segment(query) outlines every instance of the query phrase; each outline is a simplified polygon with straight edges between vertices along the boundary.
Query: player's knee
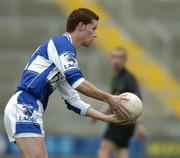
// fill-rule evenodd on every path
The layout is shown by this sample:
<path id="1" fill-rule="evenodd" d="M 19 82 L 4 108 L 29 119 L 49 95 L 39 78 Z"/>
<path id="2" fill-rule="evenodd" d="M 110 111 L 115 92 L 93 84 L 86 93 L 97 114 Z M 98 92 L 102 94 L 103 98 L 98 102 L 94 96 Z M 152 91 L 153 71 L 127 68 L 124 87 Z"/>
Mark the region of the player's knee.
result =
<path id="1" fill-rule="evenodd" d="M 98 158 L 103 158 L 102 151 L 100 149 L 97 154 Z"/>
<path id="2" fill-rule="evenodd" d="M 29 153 L 27 157 L 36 158 L 45 158 L 46 156 L 45 152 L 43 150 L 42 148 L 42 150 L 38 150 L 32 151 Z"/>
<path id="3" fill-rule="evenodd" d="M 31 149 L 23 151 L 22 152 L 25 158 L 46 158 L 46 152 L 43 147 L 38 146 L 40 147 L 36 148 L 32 147 Z"/>
<path id="4" fill-rule="evenodd" d="M 98 158 L 109 158 L 109 157 L 108 153 L 98 152 Z"/>
<path id="5" fill-rule="evenodd" d="M 98 154 L 98 158 L 108 158 L 109 154 L 107 150 L 103 150 L 105 149 L 101 147 L 99 150 L 97 156 Z"/>
<path id="6" fill-rule="evenodd" d="M 16 143 L 18 146 L 20 150 L 24 156 L 26 158 L 46 158 L 47 156 L 46 148 L 45 147 L 43 138 L 18 138 L 17 140 L 16 138 Z"/>

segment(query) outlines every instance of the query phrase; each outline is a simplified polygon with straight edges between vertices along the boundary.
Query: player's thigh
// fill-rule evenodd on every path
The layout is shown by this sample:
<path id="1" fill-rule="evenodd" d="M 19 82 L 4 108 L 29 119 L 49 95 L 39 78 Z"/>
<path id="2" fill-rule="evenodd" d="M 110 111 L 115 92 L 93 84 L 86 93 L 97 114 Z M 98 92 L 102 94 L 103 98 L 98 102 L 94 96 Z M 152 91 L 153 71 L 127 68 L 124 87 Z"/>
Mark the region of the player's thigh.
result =
<path id="1" fill-rule="evenodd" d="M 116 150 L 117 149 L 115 144 L 110 140 L 106 139 L 103 139 L 101 143 L 100 148 L 98 152 L 98 158 L 109 158 Z"/>
<path id="2" fill-rule="evenodd" d="M 43 137 L 26 137 L 24 138 L 16 138 L 16 143 L 22 153 L 24 157 L 25 158 L 48 158 L 48 157 L 45 144 L 44 139 Z"/>
<path id="3" fill-rule="evenodd" d="M 117 158 L 129 158 L 128 152 L 128 148 L 121 148 L 117 150 Z"/>

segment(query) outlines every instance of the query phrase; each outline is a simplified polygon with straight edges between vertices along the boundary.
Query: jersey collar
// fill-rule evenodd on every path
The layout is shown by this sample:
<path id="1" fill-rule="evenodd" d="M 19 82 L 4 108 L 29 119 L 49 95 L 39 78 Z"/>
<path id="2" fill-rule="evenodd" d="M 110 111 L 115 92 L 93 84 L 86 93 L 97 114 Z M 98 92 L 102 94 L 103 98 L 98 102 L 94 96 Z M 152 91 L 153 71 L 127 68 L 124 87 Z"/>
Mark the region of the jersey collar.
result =
<path id="1" fill-rule="evenodd" d="M 70 44 L 74 44 L 72 42 L 72 39 L 70 35 L 69 35 L 66 31 L 63 35 L 67 37 L 67 39 L 72 43 Z"/>

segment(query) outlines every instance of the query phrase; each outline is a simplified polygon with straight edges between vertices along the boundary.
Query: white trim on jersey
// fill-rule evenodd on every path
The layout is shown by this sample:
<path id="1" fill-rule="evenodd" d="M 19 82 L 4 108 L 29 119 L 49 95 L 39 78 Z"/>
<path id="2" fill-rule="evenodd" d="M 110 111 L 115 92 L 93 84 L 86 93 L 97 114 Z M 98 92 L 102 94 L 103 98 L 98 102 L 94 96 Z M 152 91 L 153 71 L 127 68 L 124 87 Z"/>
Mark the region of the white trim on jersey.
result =
<path id="1" fill-rule="evenodd" d="M 57 50 L 52 39 L 51 39 L 48 44 L 47 53 L 50 61 L 51 61 L 55 64 L 58 69 L 59 69 L 60 73 L 62 73 L 63 76 L 65 74 L 62 72 L 62 68 L 60 62 Z"/>
<path id="2" fill-rule="evenodd" d="M 66 36 L 71 43 L 72 45 L 72 42 L 73 44 L 72 39 L 69 33 L 67 33 L 67 32 L 62 35 Z"/>
<path id="3" fill-rule="evenodd" d="M 80 79 L 73 83 L 72 87 L 75 89 L 83 82 L 86 80 L 84 78 L 80 78 Z"/>
<path id="4" fill-rule="evenodd" d="M 32 62 L 28 67 L 27 70 L 33 71 L 38 73 L 42 73 L 43 71 L 47 69 L 47 67 L 49 67 L 52 63 L 52 62 L 48 60 L 43 57 L 38 55 Z"/>

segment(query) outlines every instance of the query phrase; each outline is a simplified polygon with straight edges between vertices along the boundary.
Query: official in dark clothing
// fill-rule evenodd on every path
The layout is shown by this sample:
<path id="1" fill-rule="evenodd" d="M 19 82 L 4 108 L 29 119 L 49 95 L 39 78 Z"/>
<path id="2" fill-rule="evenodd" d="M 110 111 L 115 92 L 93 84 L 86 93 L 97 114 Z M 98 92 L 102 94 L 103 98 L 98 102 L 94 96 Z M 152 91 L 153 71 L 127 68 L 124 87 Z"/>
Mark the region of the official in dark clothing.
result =
<path id="1" fill-rule="evenodd" d="M 114 94 L 118 95 L 125 92 L 130 92 L 135 94 L 140 97 L 140 94 L 137 82 L 135 78 L 127 69 L 123 68 L 123 69 L 119 71 L 119 73 L 115 76 L 113 77 L 112 84 L 112 94 Z M 104 138 L 111 140 L 118 146 L 122 148 L 127 148 L 128 146 L 129 140 L 133 134 L 134 133 L 135 125 L 136 124 L 123 125 L 119 125 L 111 123 L 110 123 L 104 135 Z"/>
<path id="2" fill-rule="evenodd" d="M 131 137 L 132 137 L 135 130 L 136 124 L 122 125 L 114 124 L 110 123 L 107 128 L 104 134 L 100 149 L 99 150 L 98 154 L 98 158 L 109 158 L 114 154 L 116 158 L 128 158 L 128 145 Z M 126 69 L 125 67 L 127 59 L 127 54 L 125 49 L 120 47 L 113 50 L 111 56 L 110 60 L 113 67 L 114 75 L 112 79 L 111 87 L 111 91 L 113 95 L 114 94 L 118 95 L 125 92 L 130 92 L 135 94 L 141 98 L 141 97 L 138 84 L 133 74 Z M 101 112 L 106 113 L 112 111 L 108 105 L 104 105 L 100 110 Z"/>

